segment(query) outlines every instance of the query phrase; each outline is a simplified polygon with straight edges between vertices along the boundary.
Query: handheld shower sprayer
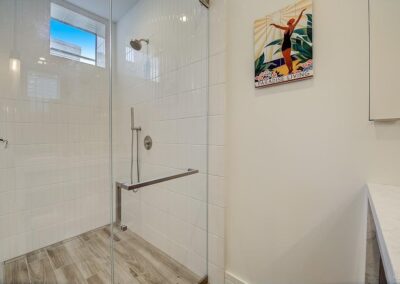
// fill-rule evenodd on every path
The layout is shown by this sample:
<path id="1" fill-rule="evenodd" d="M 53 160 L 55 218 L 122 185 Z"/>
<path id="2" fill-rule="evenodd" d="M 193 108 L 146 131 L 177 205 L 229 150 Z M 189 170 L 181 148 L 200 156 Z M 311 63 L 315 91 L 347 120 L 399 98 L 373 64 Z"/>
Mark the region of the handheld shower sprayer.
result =
<path id="1" fill-rule="evenodd" d="M 135 112 L 133 107 L 131 107 L 131 130 L 134 131 L 140 131 L 142 130 L 140 126 L 139 127 L 135 127 L 135 123 L 134 119 L 135 121 L 134 115 L 135 117 Z"/>
<path id="2" fill-rule="evenodd" d="M 137 177 L 137 182 L 140 182 L 140 176 L 139 157 L 139 132 L 141 131 L 141 127 L 135 127 L 134 114 L 135 114 L 134 109 L 135 108 L 131 107 L 131 162 L 130 177 L 130 181 L 132 185 L 133 183 L 133 162 L 134 164 L 133 157 L 134 137 L 134 133 L 136 132 L 136 159 Z"/>
<path id="3" fill-rule="evenodd" d="M 134 109 L 135 108 L 131 107 L 131 129 L 133 132 L 134 128 Z"/>

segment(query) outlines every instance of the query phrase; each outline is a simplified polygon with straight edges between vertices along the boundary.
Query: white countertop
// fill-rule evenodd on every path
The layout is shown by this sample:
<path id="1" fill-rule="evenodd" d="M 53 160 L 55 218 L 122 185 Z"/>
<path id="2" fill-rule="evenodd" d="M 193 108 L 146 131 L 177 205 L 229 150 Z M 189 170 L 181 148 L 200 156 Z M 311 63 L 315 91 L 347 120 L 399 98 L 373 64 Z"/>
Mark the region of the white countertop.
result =
<path id="1" fill-rule="evenodd" d="M 388 283 L 400 283 L 400 187 L 375 184 L 368 184 L 368 197 L 377 232 L 378 243 Z"/>

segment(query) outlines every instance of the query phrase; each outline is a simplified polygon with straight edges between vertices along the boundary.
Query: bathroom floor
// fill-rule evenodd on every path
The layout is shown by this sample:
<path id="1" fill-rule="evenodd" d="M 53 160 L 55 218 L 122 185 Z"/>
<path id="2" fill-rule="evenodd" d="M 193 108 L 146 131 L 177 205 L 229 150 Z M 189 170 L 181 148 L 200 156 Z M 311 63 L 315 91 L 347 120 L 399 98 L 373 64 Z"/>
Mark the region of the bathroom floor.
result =
<path id="1" fill-rule="evenodd" d="M 92 284 L 110 283 L 110 244 L 109 239 L 111 235 L 109 227 L 103 227 L 73 238 L 27 254 L 7 262 L 5 266 L 5 283 L 85 283 Z M 132 232 L 128 230 L 124 232 L 119 232 L 114 235 L 115 279 L 115 283 L 144 283 L 161 284 L 200 283 L 201 279 L 187 268 L 177 262 L 167 255 Z"/>

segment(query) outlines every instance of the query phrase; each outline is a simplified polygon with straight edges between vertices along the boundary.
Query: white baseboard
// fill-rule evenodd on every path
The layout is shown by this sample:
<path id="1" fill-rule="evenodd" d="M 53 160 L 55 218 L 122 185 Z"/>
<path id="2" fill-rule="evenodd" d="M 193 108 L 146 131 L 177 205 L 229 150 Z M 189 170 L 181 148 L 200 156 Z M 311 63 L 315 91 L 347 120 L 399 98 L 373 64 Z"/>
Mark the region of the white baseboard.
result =
<path id="1" fill-rule="evenodd" d="M 225 284 L 248 284 L 248 283 L 240 279 L 236 276 L 229 272 L 226 272 L 225 275 Z"/>

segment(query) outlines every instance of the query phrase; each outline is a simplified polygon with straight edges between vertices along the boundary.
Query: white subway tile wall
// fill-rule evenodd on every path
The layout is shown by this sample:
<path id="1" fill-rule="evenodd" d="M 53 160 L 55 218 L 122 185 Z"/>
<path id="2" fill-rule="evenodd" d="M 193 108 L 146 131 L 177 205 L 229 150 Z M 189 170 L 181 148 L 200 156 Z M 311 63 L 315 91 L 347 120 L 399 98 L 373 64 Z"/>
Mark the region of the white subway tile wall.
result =
<path id="1" fill-rule="evenodd" d="M 210 36 L 209 42 L 210 52 L 209 109 L 209 149 L 208 199 L 209 205 L 208 210 L 208 271 L 210 283 L 215 284 L 220 284 L 225 283 L 225 212 L 226 202 L 224 162 L 225 130 L 225 111 L 226 89 L 226 7 L 226 0 L 211 0 L 210 10 L 209 8 Z"/>
<path id="2" fill-rule="evenodd" d="M 224 283 L 224 245 L 225 195 L 224 172 L 224 134 L 226 83 L 225 59 L 226 55 L 225 38 L 225 0 L 212 0 L 209 16 L 196 0 L 177 0 L 167 1 L 155 0 L 153 1 L 141 1 L 116 24 L 116 46 L 117 70 L 114 87 L 114 120 L 115 174 L 117 179 L 128 180 L 130 164 L 130 107 L 135 107 L 136 121 L 143 129 L 140 142 L 141 152 L 142 178 L 160 176 L 184 170 L 189 167 L 199 169 L 201 174 L 145 189 L 136 194 L 123 193 L 123 222 L 139 234 L 200 275 L 206 274 L 207 248 L 207 233 L 208 235 L 208 273 L 212 284 Z M 147 38 L 151 39 L 147 50 L 145 45 L 140 52 L 131 50 L 128 45 L 131 38 Z M 150 151 L 143 151 L 142 140 L 145 135 L 152 135 L 155 147 Z M 207 229 L 207 201 L 208 205 L 208 232 Z M 182 21 L 182 16 L 186 16 L 186 22 Z M 125 53 L 129 50 L 129 61 Z M 210 24 L 208 32 L 207 23 L 208 19 Z M 210 41 L 206 38 L 210 32 Z M 207 197 L 207 183 L 209 188 Z"/>
<path id="3" fill-rule="evenodd" d="M 135 108 L 135 123 L 142 128 L 139 145 L 142 180 L 182 172 L 190 168 L 199 169 L 199 174 L 142 189 L 139 193 L 123 193 L 122 221 L 130 228 L 200 276 L 207 275 L 207 225 L 208 121 L 208 11 L 196 0 L 152 0 L 138 2 L 116 25 L 116 70 L 114 88 L 114 119 L 115 177 L 124 181 L 129 180 L 131 135 L 130 130 L 130 106 Z M 149 38 L 149 45 L 144 44 L 142 50 L 136 51 L 129 48 L 129 41 L 133 38 Z M 143 146 L 143 138 L 149 134 L 153 139 L 153 148 L 147 152 Z M 215 127 L 221 126 L 220 120 L 216 118 Z M 221 143 L 221 136 L 216 136 L 217 142 Z M 136 167 L 134 171 L 136 178 Z"/>
<path id="4" fill-rule="evenodd" d="M 0 36 L 3 40 L 0 46 L 0 137 L 10 140 L 7 150 L 0 145 L 0 262 L 82 233 L 109 223 L 109 212 L 108 131 L 108 69 L 99 68 L 49 55 L 49 28 L 50 0 L 27 1 L 4 0 L 0 2 Z M 21 72 L 11 72 L 8 65 L 10 53 L 13 49 L 18 50 L 21 58 Z M 46 64 L 37 64 L 40 57 L 45 58 Z"/>
<path id="5" fill-rule="evenodd" d="M 130 107 L 134 106 L 136 110 L 136 122 L 143 128 L 141 138 L 148 134 L 153 137 L 154 148 L 150 151 L 141 152 L 142 173 L 144 177 L 153 177 L 184 170 L 189 167 L 200 169 L 201 174 L 143 190 L 137 194 L 123 193 L 123 221 L 132 229 L 194 271 L 201 275 L 206 273 L 207 233 L 208 235 L 208 271 L 211 283 L 224 283 L 224 245 L 225 195 L 224 172 L 224 135 L 226 79 L 225 60 L 226 56 L 225 37 L 225 0 L 213 0 L 208 14 L 210 39 L 208 42 L 207 14 L 196 0 L 178 0 L 166 1 L 140 1 L 116 26 L 117 72 L 115 76 L 114 109 L 115 165 L 117 178 L 127 180 L 129 176 L 130 126 Z M 145 45 L 141 52 L 130 51 L 130 60 L 126 60 L 125 53 L 130 39 L 135 38 L 150 37 L 150 44 L 147 50 Z M 208 205 L 208 232 L 207 229 L 207 201 Z M 186 15 L 187 23 L 180 20 Z M 209 83 L 209 94 L 207 94 L 207 83 Z M 209 188 L 207 197 L 207 182 Z"/>

